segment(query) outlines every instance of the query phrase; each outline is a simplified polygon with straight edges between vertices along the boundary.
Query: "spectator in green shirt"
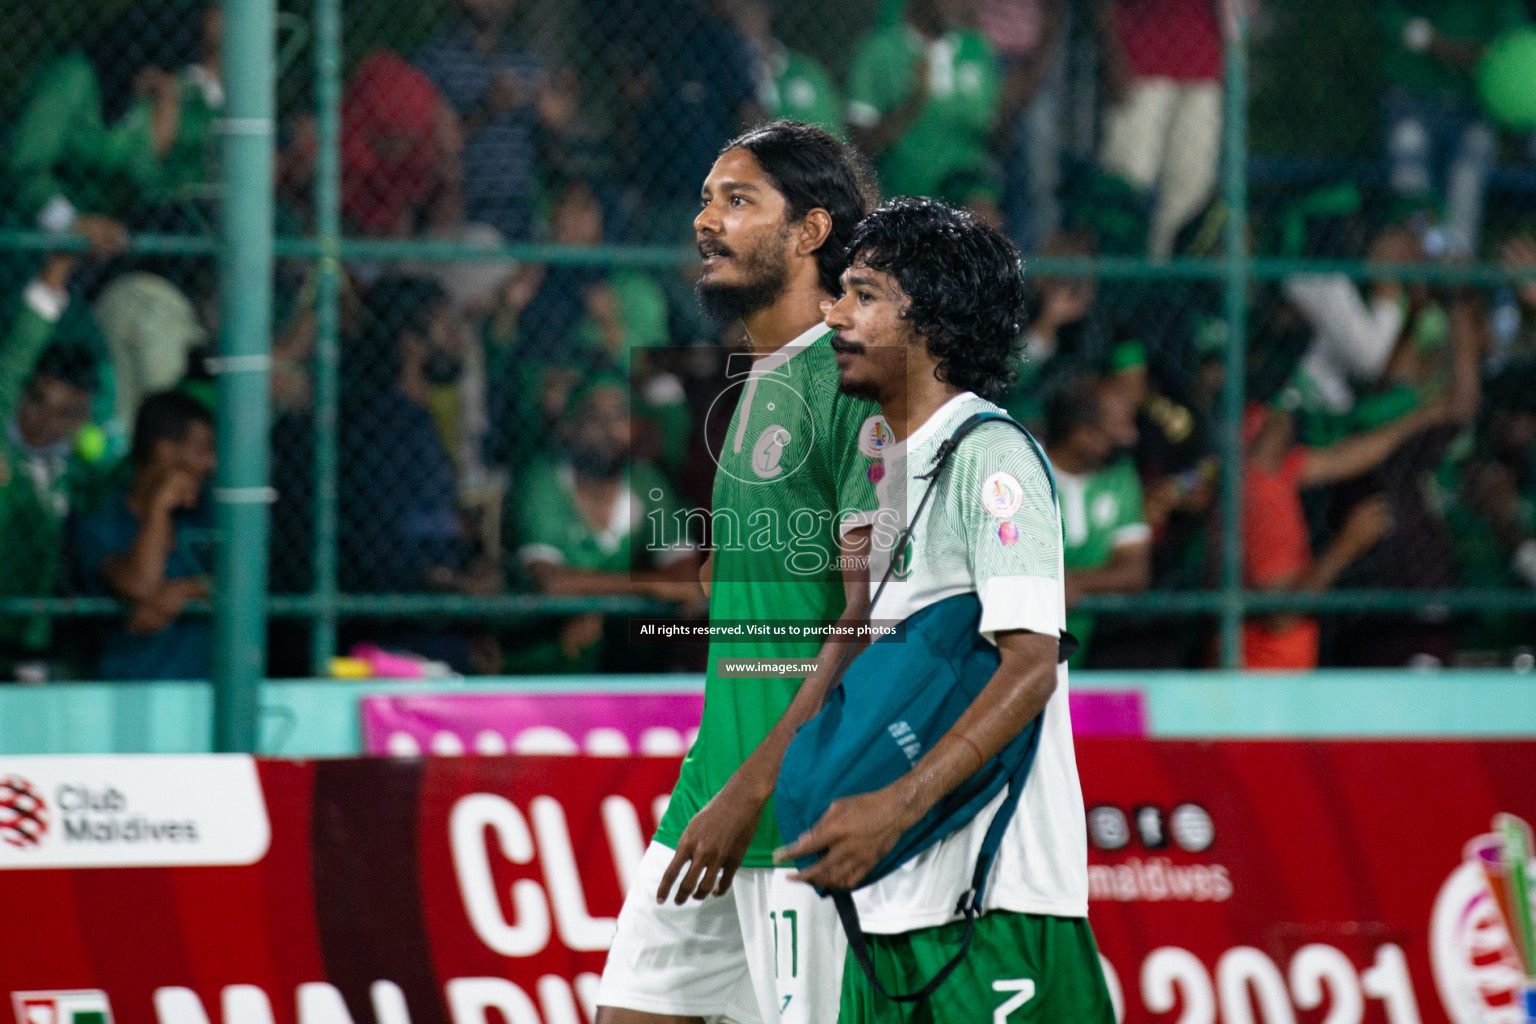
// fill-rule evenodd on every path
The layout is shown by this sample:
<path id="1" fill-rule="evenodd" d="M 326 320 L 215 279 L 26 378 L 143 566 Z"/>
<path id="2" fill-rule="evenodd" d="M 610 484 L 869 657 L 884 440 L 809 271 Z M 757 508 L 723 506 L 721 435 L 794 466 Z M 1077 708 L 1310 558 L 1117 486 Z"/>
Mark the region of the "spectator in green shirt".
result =
<path id="1" fill-rule="evenodd" d="M 170 201 L 189 183 L 206 181 L 209 171 L 205 160 L 222 91 L 218 87 L 216 53 L 223 20 L 214 6 L 203 4 L 133 6 L 90 41 L 43 66 L 30 85 L 28 97 L 14 127 L 6 159 L 17 215 L 53 235 L 80 234 L 101 251 L 119 251 L 126 240 L 125 224 L 151 207 Z"/>
<path id="2" fill-rule="evenodd" d="M 560 457 L 540 459 L 531 464 L 515 493 L 517 560 L 541 592 L 565 596 L 632 595 L 674 601 L 697 608 L 703 603 L 698 580 L 699 557 L 679 517 L 680 507 L 660 473 L 650 463 L 631 459 L 631 422 L 624 383 L 617 377 L 602 376 L 573 388 L 560 429 L 566 450 Z M 603 661 L 604 616 L 591 612 L 563 620 L 553 641 L 526 644 L 510 661 L 516 671 L 596 671 Z"/>
<path id="3" fill-rule="evenodd" d="M 1120 389 L 1107 386 L 1100 378 L 1086 374 L 1076 377 L 1055 395 L 1047 407 L 1045 446 L 1055 474 L 1063 524 L 1066 605 L 1069 610 L 1067 626 L 1082 644 L 1070 663 L 1079 668 L 1087 656 L 1095 619 L 1091 613 L 1071 609 L 1087 594 L 1136 592 L 1148 588 L 1151 571 L 1151 530 L 1143 516 L 1143 490 L 1133 462 L 1121 454 L 1135 444 L 1134 408 Z"/>
<path id="4" fill-rule="evenodd" d="M 0 597 L 55 597 L 62 576 L 63 524 L 71 511 L 89 510 L 97 499 L 105 474 L 77 449 L 76 438 L 89 419 L 98 380 L 95 356 L 78 346 L 57 344 L 47 347 L 67 300 L 65 287 L 71 263 L 69 256 L 54 256 L 24 292 L 21 307 L 0 352 L 0 489 L 0 592 Z M 24 663 L 41 661 L 50 653 L 51 619 L 39 615 L 0 619 L 0 676 L 11 677 Z"/>
<path id="5" fill-rule="evenodd" d="M 1095 278 L 1062 278 L 1039 276 L 1031 278 L 1030 318 L 1020 346 L 1017 380 L 1000 402 L 1012 416 L 1032 430 L 1041 427 L 1046 397 L 1073 373 L 1098 367 L 1108 346 L 1110 327 L 1104 304 L 1098 301 L 1099 285 Z M 1091 257 L 1098 254 L 1095 239 L 1087 232 L 1054 235 L 1046 242 L 1042 253 L 1048 257 Z"/>
<path id="6" fill-rule="evenodd" d="M 495 308 L 482 326 L 490 424 L 489 458 L 518 474 L 529 455 L 546 441 L 574 383 L 600 370 L 612 369 L 643 384 L 644 418 L 655 422 L 663 439 L 662 456 L 670 466 L 681 460 L 689 433 L 689 417 L 678 378 L 652 368 L 649 350 L 669 343 L 668 301 L 656 279 L 643 270 L 525 263 L 500 288 Z M 597 246 L 605 237 L 603 208 L 590 184 L 574 180 L 563 186 L 551 215 L 553 241 L 564 245 Z"/>
<path id="7" fill-rule="evenodd" d="M 1452 253 L 1474 253 L 1478 245 L 1486 180 L 1495 160 L 1497 135 L 1479 114 L 1472 73 L 1486 46 L 1500 34 L 1527 21 L 1522 0 L 1385 0 L 1373 5 L 1383 42 L 1383 68 L 1388 85 L 1382 101 L 1391 187 L 1400 194 L 1444 196 L 1447 202 L 1447 234 Z"/>
<path id="8" fill-rule="evenodd" d="M 1000 222 L 1000 186 L 988 152 L 989 137 L 996 118 L 1000 85 L 995 54 L 983 35 L 962 23 L 963 4 L 955 0 L 910 0 L 899 25 L 871 32 L 857 47 L 850 76 L 848 118 L 856 144 L 875 161 L 884 195 L 929 195 L 964 204 L 996 223 Z"/>
<path id="9" fill-rule="evenodd" d="M 775 36 L 772 30 L 773 5 L 767 0 L 733 0 L 728 9 L 733 24 L 751 46 L 757 59 L 756 75 L 759 105 L 766 116 L 812 124 L 845 141 L 846 128 L 842 103 L 836 87 L 826 69 L 813 57 L 788 47 Z"/>

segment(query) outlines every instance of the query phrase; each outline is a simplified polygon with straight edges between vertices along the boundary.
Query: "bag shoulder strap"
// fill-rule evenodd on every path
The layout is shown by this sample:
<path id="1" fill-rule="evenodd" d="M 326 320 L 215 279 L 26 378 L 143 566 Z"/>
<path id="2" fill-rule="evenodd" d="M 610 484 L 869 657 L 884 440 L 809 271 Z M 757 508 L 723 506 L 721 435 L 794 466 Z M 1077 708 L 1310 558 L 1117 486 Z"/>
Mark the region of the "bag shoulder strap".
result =
<path id="1" fill-rule="evenodd" d="M 946 441 L 941 444 L 935 456 L 931 470 L 917 478 L 926 479 L 936 474 L 965 438 L 977 428 L 989 422 L 997 422 L 1007 424 L 1019 431 L 1029 442 L 1032 449 L 1046 471 L 1053 499 L 1056 499 L 1056 484 L 1050 464 L 1038 442 L 1028 429 L 1004 412 L 983 411 L 974 414 L 959 424 Z"/>
<path id="2" fill-rule="evenodd" d="M 871 614 L 893 571 L 900 553 L 910 541 L 911 534 L 939 483 L 951 457 L 965 438 L 977 428 L 988 422 L 999 422 L 1011 425 L 1025 436 L 1045 470 L 1054 502 L 1056 498 L 1056 485 L 1050 465 L 1038 443 L 1028 430 L 1005 413 L 983 411 L 974 414 L 962 421 L 938 448 L 927 472 L 918 475 L 915 479 L 926 480 L 928 484 L 911 519 L 893 546 L 891 561 L 870 602 Z"/>
<path id="3" fill-rule="evenodd" d="M 976 914 L 967 914 L 961 943 L 954 955 L 920 989 L 907 993 L 893 993 L 887 990 L 877 974 L 851 893 L 846 890 L 834 890 L 830 894 L 849 942 L 849 947 L 867 978 L 882 997 L 900 1003 L 914 1003 L 927 999 L 958 967 L 968 952 L 974 936 Z"/>

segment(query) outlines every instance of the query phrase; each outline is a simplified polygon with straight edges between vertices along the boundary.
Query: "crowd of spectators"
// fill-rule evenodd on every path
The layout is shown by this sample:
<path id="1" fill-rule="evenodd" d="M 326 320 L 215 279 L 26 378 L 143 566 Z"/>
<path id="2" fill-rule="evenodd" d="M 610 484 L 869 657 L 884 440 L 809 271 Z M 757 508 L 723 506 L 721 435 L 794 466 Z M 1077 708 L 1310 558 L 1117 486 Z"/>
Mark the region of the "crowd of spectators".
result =
<path id="1" fill-rule="evenodd" d="M 1526 160 L 1526 138 L 1479 107 L 1474 70 L 1500 34 L 1533 30 L 1519 0 L 1372 0 L 1382 74 L 1379 159 L 1270 189 L 1253 210 L 1252 246 L 1261 256 L 1366 260 L 1372 277 L 1300 272 L 1249 289 L 1243 466 L 1218 461 L 1228 322 L 1218 281 L 1031 275 L 1032 303 L 1008 410 L 1040 436 L 1059 475 L 1071 627 L 1085 643 L 1073 663 L 1093 667 L 1194 667 L 1215 663 L 1214 619 L 1085 612 L 1085 597 L 1220 586 L 1221 472 L 1242 474 L 1245 587 L 1301 595 L 1336 589 L 1536 588 L 1536 285 L 1492 290 L 1404 283 L 1387 266 L 1483 258 L 1536 269 L 1535 225 L 1484 217 L 1494 169 Z M 1218 195 L 1226 40 L 1239 0 L 883 0 L 829 66 L 786 40 L 783 2 L 739 0 L 560 5 L 581 23 L 576 47 L 556 45 L 516 0 L 449 0 L 438 24 L 409 45 L 359 47 L 348 59 L 341 109 L 341 216 L 350 237 L 573 245 L 690 242 L 697 189 L 721 142 L 749 124 L 780 115 L 818 124 L 862 150 L 886 194 L 940 195 L 1007 229 L 1028 256 L 1222 256 L 1226 214 Z M 217 215 L 221 21 L 217 4 L 187 1 L 132 7 L 57 45 L 22 82 L 4 147 L 5 225 L 86 240 L 83 253 L 0 258 L 0 285 L 13 300 L 0 356 L 0 597 L 109 596 L 123 603 L 116 619 L 0 616 L 0 677 L 169 678 L 207 674 L 212 642 L 197 603 L 209 596 L 214 422 L 209 340 L 218 334 L 215 274 L 207 258 L 124 254 L 135 232 L 206 233 Z M 710 374 L 740 338 L 698 314 L 687 273 L 605 263 L 350 261 L 342 267 L 337 582 L 348 593 L 630 595 L 699 613 L 698 552 L 686 541 L 658 551 L 637 542 L 647 519 L 710 504 L 704 437 Z M 1243 632 L 1247 665 L 1270 668 L 1505 661 L 1536 633 L 1536 616 L 1455 613 L 1426 602 L 1357 615 L 1255 614 Z M 314 589 L 317 275 L 311 263 L 278 264 L 272 366 L 273 591 L 305 594 Z M 499 624 L 373 619 L 344 622 L 343 643 L 378 638 L 470 672 L 650 669 L 598 614 Z M 281 109 L 275 179 L 279 231 L 313 230 L 318 143 L 313 110 Z M 275 621 L 270 651 L 275 674 L 308 673 L 304 627 Z"/>

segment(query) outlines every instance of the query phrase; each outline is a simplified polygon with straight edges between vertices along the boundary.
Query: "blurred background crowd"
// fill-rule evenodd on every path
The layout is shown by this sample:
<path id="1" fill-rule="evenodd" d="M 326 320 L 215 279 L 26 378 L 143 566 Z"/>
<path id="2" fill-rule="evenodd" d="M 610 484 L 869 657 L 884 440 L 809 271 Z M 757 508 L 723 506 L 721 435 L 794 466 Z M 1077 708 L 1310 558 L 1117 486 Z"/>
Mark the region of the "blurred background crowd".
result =
<path id="1" fill-rule="evenodd" d="M 1536 4 L 1513 0 L 1271 0 L 1236 12 L 1227 0 L 853 0 L 830 9 L 811 0 L 471 0 L 403 5 L 347 0 L 340 151 L 342 228 L 347 237 L 576 246 L 688 246 L 699 186 L 722 142 L 765 117 L 805 119 L 851 142 L 869 159 L 884 195 L 927 194 L 966 206 L 1011 234 L 1027 257 L 1140 257 L 1151 272 L 1102 277 L 1031 273 L 1032 305 L 1009 409 L 1041 438 L 1058 472 L 1074 631 L 1086 641 L 1076 664 L 1109 668 L 1208 667 L 1216 662 L 1213 617 L 1089 612 L 1094 597 L 1219 587 L 1221 472 L 1241 473 L 1244 586 L 1259 592 L 1521 590 L 1536 588 L 1536 285 L 1447 286 L 1401 267 L 1484 263 L 1536 270 Z M 213 355 L 219 312 L 213 257 L 133 246 L 135 237 L 207 235 L 218 219 L 221 16 L 205 2 L 91 3 L 0 11 L 3 232 L 85 240 L 73 249 L 0 248 L 6 334 L 0 348 L 0 597 L 114 596 L 125 613 L 86 620 L 37 614 L 0 617 L 0 676 L 7 678 L 203 678 L 209 671 L 210 480 L 215 466 Z M 347 260 L 341 276 L 337 582 L 344 593 L 626 595 L 700 615 L 696 547 L 642 542 L 648 515 L 710 506 L 703 424 L 719 362 L 744 339 L 698 312 L 687 262 L 487 260 Z M 1253 615 L 1242 636 L 1249 668 L 1530 664 L 1536 614 L 1423 602 L 1345 614 Z M 289 257 L 278 262 L 272 348 L 272 592 L 314 590 L 315 478 L 317 263 Z M 697 666 L 697 650 L 624 644 L 625 618 L 588 613 L 478 622 L 427 617 L 346 620 L 341 645 L 376 638 L 469 672 L 633 671 Z M 1277 269 L 1248 287 L 1243 466 L 1217 460 L 1229 323 L 1220 279 L 1155 270 L 1165 259 L 1224 257 L 1228 235 L 1222 176 L 1227 41 L 1239 14 L 1249 23 L 1249 249 Z M 314 234 L 319 149 L 308 2 L 281 4 L 276 195 L 279 236 Z M 272 621 L 270 674 L 310 674 L 306 622 Z"/>

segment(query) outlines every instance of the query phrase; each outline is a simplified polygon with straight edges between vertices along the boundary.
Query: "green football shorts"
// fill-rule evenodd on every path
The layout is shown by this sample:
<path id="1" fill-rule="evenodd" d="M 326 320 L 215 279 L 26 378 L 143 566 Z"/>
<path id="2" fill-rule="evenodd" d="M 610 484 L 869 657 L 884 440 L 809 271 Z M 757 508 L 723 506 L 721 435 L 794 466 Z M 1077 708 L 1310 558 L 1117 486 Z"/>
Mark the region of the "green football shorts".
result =
<path id="1" fill-rule="evenodd" d="M 972 946 L 960 965 L 927 1000 L 920 1003 L 897 1003 L 879 995 L 849 950 L 845 962 L 838 1024 L 1083 1024 L 1113 1024 L 1113 1012 L 1093 935 L 1086 919 L 993 911 L 977 919 Z M 959 947 L 965 925 L 959 922 L 900 934 L 866 936 L 881 985 L 891 992 L 913 992 L 927 983 Z"/>

